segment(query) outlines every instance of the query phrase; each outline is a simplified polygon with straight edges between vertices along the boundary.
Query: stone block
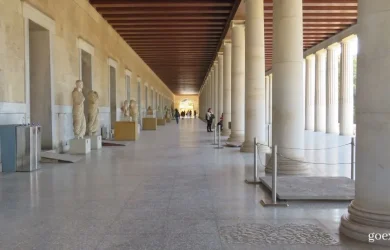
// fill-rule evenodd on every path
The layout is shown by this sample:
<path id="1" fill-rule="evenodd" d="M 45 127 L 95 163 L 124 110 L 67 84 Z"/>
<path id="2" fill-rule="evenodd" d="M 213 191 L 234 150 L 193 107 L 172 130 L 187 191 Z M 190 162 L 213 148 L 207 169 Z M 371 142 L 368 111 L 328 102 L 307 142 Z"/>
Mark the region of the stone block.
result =
<path id="1" fill-rule="evenodd" d="M 72 154 L 83 154 L 85 155 L 91 152 L 91 142 L 90 138 L 77 139 L 75 138 L 76 139 L 71 139 L 69 143 L 70 145 L 69 153 Z"/>
<path id="2" fill-rule="evenodd" d="M 89 137 L 91 141 L 91 149 L 93 150 L 97 150 L 102 148 L 102 137 L 99 135 L 94 135 Z"/>
<path id="3" fill-rule="evenodd" d="M 120 122 L 115 122 L 114 127 L 115 128 L 114 131 L 115 131 L 114 138 L 117 141 L 136 141 L 138 138 L 138 125 L 136 122 L 124 121 L 118 121 Z"/>
<path id="4" fill-rule="evenodd" d="M 147 118 L 143 118 L 143 130 L 157 130 L 157 118 L 153 118 L 145 117 Z"/>
<path id="5" fill-rule="evenodd" d="M 157 125 L 160 126 L 165 126 L 166 124 L 166 120 L 164 119 L 157 119 Z"/>

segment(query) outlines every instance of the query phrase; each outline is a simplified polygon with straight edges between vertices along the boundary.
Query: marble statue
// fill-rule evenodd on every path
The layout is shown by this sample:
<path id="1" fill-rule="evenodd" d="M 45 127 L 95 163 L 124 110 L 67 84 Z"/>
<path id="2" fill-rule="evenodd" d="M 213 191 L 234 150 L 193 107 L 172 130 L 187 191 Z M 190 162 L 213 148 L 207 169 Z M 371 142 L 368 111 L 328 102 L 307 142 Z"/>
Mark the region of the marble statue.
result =
<path id="1" fill-rule="evenodd" d="M 123 103 L 122 108 L 121 106 L 122 114 L 122 119 L 124 120 L 128 120 L 129 118 L 129 101 L 127 100 L 126 99 Z"/>
<path id="2" fill-rule="evenodd" d="M 153 116 L 153 111 L 150 105 L 147 110 L 147 115 L 149 116 Z"/>
<path id="3" fill-rule="evenodd" d="M 97 132 L 99 127 L 99 115 L 98 117 L 99 111 L 99 106 L 98 102 L 99 96 L 97 92 L 92 90 L 90 90 L 87 97 L 88 103 L 88 134 L 89 136 L 96 135 Z"/>
<path id="4" fill-rule="evenodd" d="M 170 120 L 172 116 L 171 115 L 171 111 L 166 105 L 165 108 L 165 118 Z"/>
<path id="5" fill-rule="evenodd" d="M 86 121 L 84 113 L 84 104 L 85 98 L 82 92 L 83 87 L 83 83 L 80 79 L 76 81 L 76 86 L 73 91 L 72 93 L 73 105 L 72 114 L 73 118 L 73 122 L 74 134 L 77 139 L 84 138 L 84 136 L 86 132 Z"/>
<path id="6" fill-rule="evenodd" d="M 131 117 L 133 122 L 137 122 L 138 118 L 138 110 L 137 105 L 135 100 L 131 100 L 130 103 L 130 117 Z"/>

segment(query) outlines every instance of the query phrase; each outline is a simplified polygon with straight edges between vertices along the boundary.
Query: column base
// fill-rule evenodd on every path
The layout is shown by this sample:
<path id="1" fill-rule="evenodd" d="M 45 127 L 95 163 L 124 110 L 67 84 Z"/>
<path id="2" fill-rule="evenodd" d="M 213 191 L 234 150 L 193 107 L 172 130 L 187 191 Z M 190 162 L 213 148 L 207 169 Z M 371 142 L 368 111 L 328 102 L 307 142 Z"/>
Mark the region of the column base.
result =
<path id="1" fill-rule="evenodd" d="M 353 200 L 350 205 L 348 210 L 348 214 L 342 216 L 339 230 L 343 234 L 347 236 L 356 240 L 361 241 L 372 244 L 386 246 L 390 246 L 390 214 L 380 214 L 368 211 L 358 207 Z M 381 237 L 385 234 L 387 235 L 386 239 L 380 238 L 379 240 L 379 233 Z M 377 236 L 378 238 L 374 237 Z"/>
<path id="2" fill-rule="evenodd" d="M 224 128 L 221 134 L 223 136 L 230 136 L 231 134 L 231 130 L 229 129 Z"/>
<path id="3" fill-rule="evenodd" d="M 305 161 L 304 157 L 299 159 L 294 158 L 294 160 L 282 159 L 278 158 L 277 166 L 277 170 L 278 174 L 295 175 L 301 174 L 305 174 L 309 171 L 309 167 L 307 163 L 301 163 Z M 274 162 L 272 158 L 265 169 L 266 173 L 272 173 Z"/>
<path id="4" fill-rule="evenodd" d="M 254 143 L 252 140 L 251 142 L 245 141 L 241 147 L 240 151 L 243 152 L 254 153 Z M 264 153 L 266 154 L 271 153 L 271 148 L 265 145 L 258 145 L 258 152 L 260 153 Z"/>
<path id="5" fill-rule="evenodd" d="M 241 146 L 245 140 L 244 135 L 236 134 L 232 131 L 230 135 L 230 136 L 227 141 L 227 145 Z"/>

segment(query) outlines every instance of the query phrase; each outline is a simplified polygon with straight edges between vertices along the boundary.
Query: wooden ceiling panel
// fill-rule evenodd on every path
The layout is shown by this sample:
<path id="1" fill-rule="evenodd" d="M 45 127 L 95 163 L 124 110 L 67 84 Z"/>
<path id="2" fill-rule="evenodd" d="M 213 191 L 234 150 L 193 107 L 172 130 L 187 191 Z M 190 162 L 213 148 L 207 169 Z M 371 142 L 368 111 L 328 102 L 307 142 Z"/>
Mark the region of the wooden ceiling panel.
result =
<path id="1" fill-rule="evenodd" d="M 224 38 L 230 39 L 231 35 L 229 30 L 230 22 L 233 18 L 237 20 L 245 20 L 245 1 L 239 0 L 89 0 L 96 9 L 167 85 L 176 94 L 197 93 L 215 59 Z M 303 0 L 303 18 L 304 50 L 308 49 L 325 40 L 356 23 L 358 6 L 357 0 Z M 272 67 L 273 0 L 264 0 L 265 45 L 266 69 Z"/>

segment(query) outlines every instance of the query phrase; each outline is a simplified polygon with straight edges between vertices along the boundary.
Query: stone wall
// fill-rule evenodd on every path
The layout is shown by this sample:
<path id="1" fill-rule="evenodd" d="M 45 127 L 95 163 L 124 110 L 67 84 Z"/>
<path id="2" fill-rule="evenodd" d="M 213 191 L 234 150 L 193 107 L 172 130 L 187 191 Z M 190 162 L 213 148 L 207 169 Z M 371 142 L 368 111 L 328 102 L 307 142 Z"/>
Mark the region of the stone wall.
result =
<path id="1" fill-rule="evenodd" d="M 64 1 L 50 0 L 0 0 L 0 124 L 29 122 L 26 102 L 27 86 L 25 63 L 26 59 L 25 46 L 25 27 L 24 2 L 29 4 L 54 22 L 54 32 L 51 39 L 52 51 L 52 75 L 53 100 L 52 109 L 54 124 L 55 145 L 60 146 L 73 137 L 71 109 L 72 102 L 71 95 L 75 81 L 80 78 L 80 52 L 78 42 L 81 39 L 94 48 L 94 54 L 92 58 L 93 78 L 93 89 L 99 93 L 101 112 L 100 118 L 102 124 L 109 124 L 109 82 L 109 69 L 108 62 L 109 58 L 117 62 L 117 85 L 116 90 L 118 111 L 126 97 L 125 70 L 131 70 L 131 98 L 138 100 L 137 77 L 141 78 L 141 98 L 144 99 L 144 83 L 171 99 L 174 99 L 174 95 L 168 88 L 131 48 L 86 0 L 68 0 Z"/>

